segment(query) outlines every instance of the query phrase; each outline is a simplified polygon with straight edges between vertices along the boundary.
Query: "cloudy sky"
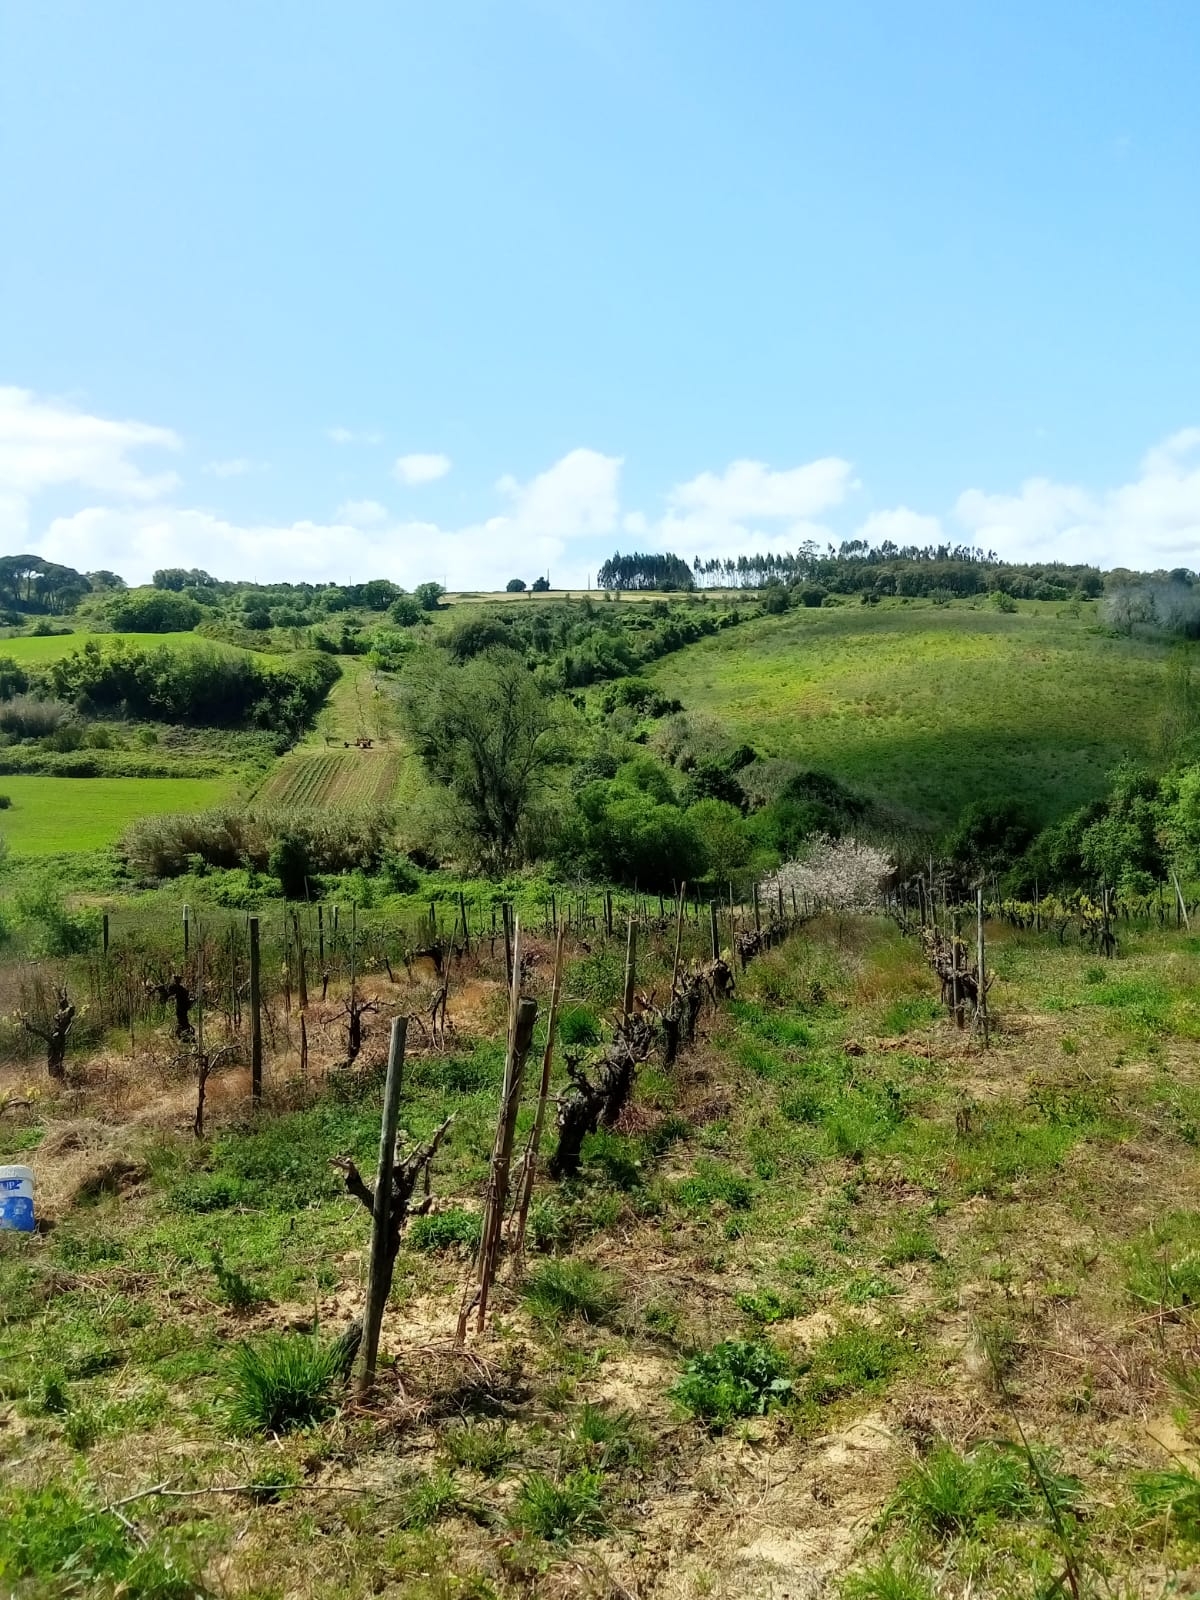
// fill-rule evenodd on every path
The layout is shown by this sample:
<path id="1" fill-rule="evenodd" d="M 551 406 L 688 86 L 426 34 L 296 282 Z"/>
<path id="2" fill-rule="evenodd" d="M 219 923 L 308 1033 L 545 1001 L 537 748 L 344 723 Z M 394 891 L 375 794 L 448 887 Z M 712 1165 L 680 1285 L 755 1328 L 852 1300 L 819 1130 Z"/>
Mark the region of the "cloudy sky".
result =
<path id="1" fill-rule="evenodd" d="M 443 0 L 435 6 L 400 0 L 206 0 L 205 6 L 0 1 L 0 546 L 143 579 L 160 564 L 201 565 L 223 577 L 436 580 L 480 589 L 548 570 L 554 584 L 580 584 L 614 548 L 671 549 L 689 559 L 831 539 L 966 540 L 1014 557 L 1200 567 L 1200 12 L 1190 0 L 1010 0 L 1002 6 L 939 0 Z"/>

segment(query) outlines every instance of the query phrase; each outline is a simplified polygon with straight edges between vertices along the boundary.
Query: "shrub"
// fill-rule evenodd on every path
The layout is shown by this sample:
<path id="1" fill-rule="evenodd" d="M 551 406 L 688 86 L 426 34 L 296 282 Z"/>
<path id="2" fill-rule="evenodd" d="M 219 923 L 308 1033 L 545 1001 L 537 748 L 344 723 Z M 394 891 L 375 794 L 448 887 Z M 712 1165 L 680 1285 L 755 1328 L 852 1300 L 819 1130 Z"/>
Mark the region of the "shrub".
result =
<path id="1" fill-rule="evenodd" d="M 19 738 L 42 738 L 53 734 L 71 715 L 71 708 L 58 700 L 36 698 L 25 695 L 17 695 L 0 705 L 0 732 Z"/>
<path id="2" fill-rule="evenodd" d="M 548 1261 L 529 1275 L 522 1288 L 522 1298 L 534 1316 L 541 1321 L 557 1323 L 575 1319 L 590 1323 L 603 1323 L 615 1312 L 621 1298 L 612 1276 L 581 1261 L 567 1259 Z"/>
<path id="3" fill-rule="evenodd" d="M 12 799 L 8 794 L 0 793 L 0 810 L 6 810 L 12 808 Z"/>
<path id="4" fill-rule="evenodd" d="M 511 1514 L 511 1524 L 520 1532 L 554 1542 L 567 1542 L 580 1538 L 596 1537 L 607 1531 L 609 1525 L 604 1506 L 604 1474 L 598 1470 L 584 1468 L 567 1474 L 556 1480 L 541 1472 L 531 1473 L 521 1484 Z"/>
<path id="5" fill-rule="evenodd" d="M 271 846 L 267 861 L 268 870 L 278 879 L 284 896 L 289 899 L 303 899 L 307 897 L 309 881 L 312 870 L 308 841 L 298 832 L 286 830 L 280 832 Z"/>
<path id="6" fill-rule="evenodd" d="M 669 1395 L 686 1410 L 718 1431 L 737 1418 L 760 1415 L 790 1399 L 795 1388 L 790 1365 L 783 1353 L 765 1341 L 728 1340 L 689 1360 Z"/>
<path id="7" fill-rule="evenodd" d="M 309 873 L 332 873 L 362 868 L 372 871 L 390 845 L 394 818 L 386 808 L 370 807 L 355 811 L 308 808 L 252 810 L 227 806 L 189 815 L 143 817 L 125 831 L 120 847 L 131 867 L 147 876 L 162 878 L 179 876 L 191 869 L 194 857 L 215 868 L 247 867 L 266 872 L 276 842 L 288 836 L 306 852 Z"/>
<path id="8" fill-rule="evenodd" d="M 228 1420 L 234 1433 L 281 1433 L 322 1420 L 332 1409 L 329 1393 L 339 1373 L 340 1355 L 336 1348 L 301 1334 L 271 1334 L 257 1345 L 244 1343 L 236 1347 L 230 1358 L 228 1389 Z"/>
<path id="9" fill-rule="evenodd" d="M 460 1208 L 452 1208 L 416 1218 L 408 1227 L 407 1241 L 415 1249 L 425 1252 L 441 1251 L 454 1248 L 474 1250 L 478 1243 L 481 1229 L 481 1217 L 479 1213 Z"/>
<path id="10" fill-rule="evenodd" d="M 201 606 L 185 595 L 170 590 L 144 589 L 128 591 L 117 596 L 108 603 L 106 618 L 115 632 L 160 633 L 192 631 L 204 615 Z"/>

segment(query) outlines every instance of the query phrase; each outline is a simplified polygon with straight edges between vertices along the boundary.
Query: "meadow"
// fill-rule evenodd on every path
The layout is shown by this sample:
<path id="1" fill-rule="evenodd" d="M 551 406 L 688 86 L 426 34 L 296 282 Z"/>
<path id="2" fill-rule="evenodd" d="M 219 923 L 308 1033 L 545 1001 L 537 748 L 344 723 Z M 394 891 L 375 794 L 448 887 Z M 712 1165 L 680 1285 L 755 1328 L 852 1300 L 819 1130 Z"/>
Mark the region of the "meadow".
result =
<path id="1" fill-rule="evenodd" d="M 1124 756 L 1152 757 L 1165 696 L 1165 647 L 1161 642 L 1118 637 L 1099 627 L 1087 604 L 1076 617 L 1051 604 L 1025 603 L 1012 615 L 969 605 L 919 601 L 792 610 L 701 641 L 664 659 L 646 672 L 658 688 L 769 756 L 788 757 L 830 773 L 914 819 L 941 828 L 953 822 L 965 804 L 976 799 L 1018 799 L 1046 821 L 1105 792 L 1107 774 Z"/>
<path id="2" fill-rule="evenodd" d="M 0 637 L 0 657 L 9 657 L 24 667 L 41 667 L 62 659 L 92 642 L 105 649 L 118 642 L 149 648 L 161 646 L 175 648 L 190 648 L 202 645 L 218 649 L 234 648 L 194 632 L 158 633 L 122 633 L 81 630 L 67 634 L 42 636 L 28 635 Z"/>
<path id="3" fill-rule="evenodd" d="M 0 832 L 14 854 L 34 856 L 95 850 L 113 845 L 133 821 L 142 816 L 206 809 L 229 800 L 238 787 L 236 778 L 111 777 L 79 778 L 19 774 L 0 777 L 0 792 L 10 797 L 11 806 L 0 814 Z"/>

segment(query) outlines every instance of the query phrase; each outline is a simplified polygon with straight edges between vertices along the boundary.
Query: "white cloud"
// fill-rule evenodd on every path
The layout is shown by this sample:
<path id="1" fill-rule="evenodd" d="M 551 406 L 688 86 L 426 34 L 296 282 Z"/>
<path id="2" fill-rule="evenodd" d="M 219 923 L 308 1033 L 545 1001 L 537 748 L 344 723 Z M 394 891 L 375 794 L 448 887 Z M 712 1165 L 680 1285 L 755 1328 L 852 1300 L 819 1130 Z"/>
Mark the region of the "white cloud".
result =
<path id="1" fill-rule="evenodd" d="M 28 391 L 10 386 L 0 388 L 0 484 L 8 494 L 31 497 L 43 489 L 73 483 L 119 497 L 140 500 L 152 499 L 173 489 L 179 481 L 175 473 L 148 475 L 130 458 L 133 452 L 147 448 L 178 450 L 181 441 L 172 430 L 136 422 L 117 422 L 84 413 L 62 403 L 40 400 Z"/>
<path id="2" fill-rule="evenodd" d="M 898 546 L 912 545 L 923 546 L 940 543 L 944 538 L 944 531 L 939 518 L 918 513 L 903 506 L 876 512 L 869 515 L 857 530 L 855 536 L 873 546 L 877 546 L 889 541 Z"/>
<path id="3" fill-rule="evenodd" d="M 609 534 L 617 525 L 619 510 L 619 481 L 622 459 L 577 447 L 544 472 L 523 484 L 506 474 L 495 487 L 513 503 L 512 517 L 504 519 L 516 532 L 570 539 Z"/>
<path id="4" fill-rule="evenodd" d="M 378 501 L 364 499 L 344 501 L 335 512 L 335 520 L 359 528 L 374 526 L 387 522 L 389 515 L 388 509 Z"/>
<path id="5" fill-rule="evenodd" d="M 788 470 L 774 471 L 763 463 L 750 460 L 736 460 L 719 476 L 707 471 L 672 490 L 667 500 L 672 507 L 700 516 L 734 523 L 756 518 L 800 520 L 810 518 L 841 503 L 852 486 L 851 464 L 831 456 Z"/>
<path id="6" fill-rule="evenodd" d="M 993 548 L 1010 560 L 1057 560 L 1148 569 L 1200 565 L 1200 428 L 1189 427 L 1172 435 L 1145 453 L 1137 479 L 1101 493 L 1039 477 L 1027 481 L 1016 495 L 989 495 L 974 489 L 961 494 L 954 510 L 958 519 L 984 548 Z"/>
<path id="7" fill-rule="evenodd" d="M 254 465 L 248 458 L 236 458 L 227 460 L 213 461 L 205 464 L 203 471 L 208 474 L 223 479 L 244 476 L 254 470 Z"/>
<path id="8" fill-rule="evenodd" d="M 382 434 L 372 431 L 355 431 L 342 426 L 333 426 L 326 430 L 328 438 L 337 445 L 363 444 L 376 445 L 382 441 Z"/>
<path id="9" fill-rule="evenodd" d="M 438 453 L 414 453 L 398 457 L 392 468 L 392 475 L 402 484 L 417 485 L 435 481 L 447 475 L 451 468 L 452 463 L 446 455 Z"/>

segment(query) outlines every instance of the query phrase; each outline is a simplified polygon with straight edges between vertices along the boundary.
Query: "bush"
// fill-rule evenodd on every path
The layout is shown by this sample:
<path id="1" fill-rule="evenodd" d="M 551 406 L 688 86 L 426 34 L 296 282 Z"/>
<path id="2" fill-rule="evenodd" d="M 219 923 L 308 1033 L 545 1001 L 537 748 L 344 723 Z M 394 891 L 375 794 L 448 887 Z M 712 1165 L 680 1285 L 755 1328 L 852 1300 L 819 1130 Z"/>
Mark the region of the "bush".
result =
<path id="1" fill-rule="evenodd" d="M 421 604 L 415 597 L 402 593 L 389 608 L 388 615 L 392 623 L 399 628 L 408 628 L 426 623 L 428 619 Z"/>
<path id="2" fill-rule="evenodd" d="M 669 1394 L 679 1405 L 717 1431 L 739 1418 L 762 1414 L 790 1400 L 795 1386 L 789 1361 L 780 1350 L 764 1341 L 728 1340 L 689 1360 Z"/>
<path id="3" fill-rule="evenodd" d="M 201 605 L 181 593 L 158 589 L 129 590 L 110 601 L 106 611 L 107 620 L 115 632 L 159 633 L 192 631 L 203 617 Z"/>
<path id="4" fill-rule="evenodd" d="M 284 896 L 289 899 L 306 899 L 312 867 L 308 842 L 298 833 L 286 830 L 280 833 L 271 846 L 267 863 L 268 869 L 279 881 Z"/>
<path id="5" fill-rule="evenodd" d="M 984 1444 L 964 1456 L 943 1441 L 899 1485 L 889 1511 L 889 1517 L 900 1518 L 913 1527 L 939 1538 L 970 1533 L 987 1519 L 1024 1519 L 1034 1514 L 1042 1502 L 1040 1489 L 1023 1454 L 1015 1448 Z M 1050 1471 L 1048 1464 L 1039 1462 L 1039 1474 L 1061 1503 L 1070 1501 L 1078 1486 Z"/>
<path id="6" fill-rule="evenodd" d="M 0 810 L 6 810 L 12 808 L 12 801 L 11 796 L 5 793 L 0 793 Z"/>
<path id="7" fill-rule="evenodd" d="M 589 1323 L 601 1323 L 609 1319 L 617 1308 L 620 1298 L 614 1279 L 607 1273 L 576 1260 L 550 1260 L 530 1273 L 522 1287 L 522 1298 L 536 1319 L 550 1323 L 579 1320 Z"/>
<path id="8" fill-rule="evenodd" d="M 59 701 L 34 698 L 24 695 L 17 695 L 0 704 L 0 732 L 19 738 L 44 738 L 56 732 L 71 715 L 71 708 Z"/>
<path id="9" fill-rule="evenodd" d="M 301 1334 L 272 1334 L 257 1345 L 246 1343 L 237 1346 L 231 1355 L 228 1388 L 228 1421 L 234 1433 L 281 1433 L 322 1420 L 333 1409 L 329 1393 L 339 1373 L 341 1356 L 336 1348 Z"/>
<path id="10" fill-rule="evenodd" d="M 366 808 L 359 811 L 301 808 L 259 811 L 228 807 L 188 815 L 143 817 L 129 827 L 119 846 L 131 867 L 148 876 L 163 878 L 179 876 L 188 871 L 195 857 L 209 867 L 268 870 L 275 842 L 288 835 L 305 851 L 309 874 L 375 869 L 391 844 L 393 817 L 385 808 Z"/>
<path id="11" fill-rule="evenodd" d="M 511 578 L 506 585 L 506 592 L 513 593 L 524 593 L 527 587 L 525 580 L 518 578 Z"/>

